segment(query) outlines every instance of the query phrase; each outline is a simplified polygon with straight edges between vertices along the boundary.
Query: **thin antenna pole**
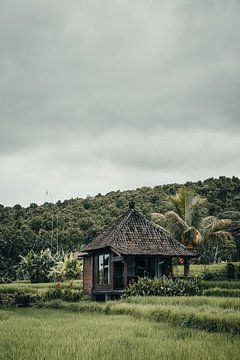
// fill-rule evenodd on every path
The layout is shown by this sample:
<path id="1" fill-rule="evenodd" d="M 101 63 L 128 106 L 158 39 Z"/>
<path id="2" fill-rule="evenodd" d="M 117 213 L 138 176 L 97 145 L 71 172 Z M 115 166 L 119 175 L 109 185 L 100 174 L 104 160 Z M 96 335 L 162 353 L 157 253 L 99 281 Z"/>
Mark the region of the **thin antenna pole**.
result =
<path id="1" fill-rule="evenodd" d="M 52 251 L 53 246 L 54 230 L 54 219 L 53 212 L 53 208 L 51 207 L 52 212 L 51 216 L 52 214 L 51 219 L 52 217 L 51 221 L 52 219 L 51 224 L 51 236 L 50 245 L 51 253 Z M 46 202 L 49 202 L 47 201 L 48 199 L 49 191 L 47 189 L 46 194 Z"/>
<path id="2" fill-rule="evenodd" d="M 57 215 L 57 254 L 58 252 L 58 213 Z"/>
<path id="3" fill-rule="evenodd" d="M 53 243 L 54 231 L 53 227 L 54 223 L 54 219 L 53 214 L 52 212 L 52 224 L 51 239 L 51 243 L 50 248 L 51 246 L 51 253 L 52 251 Z"/>

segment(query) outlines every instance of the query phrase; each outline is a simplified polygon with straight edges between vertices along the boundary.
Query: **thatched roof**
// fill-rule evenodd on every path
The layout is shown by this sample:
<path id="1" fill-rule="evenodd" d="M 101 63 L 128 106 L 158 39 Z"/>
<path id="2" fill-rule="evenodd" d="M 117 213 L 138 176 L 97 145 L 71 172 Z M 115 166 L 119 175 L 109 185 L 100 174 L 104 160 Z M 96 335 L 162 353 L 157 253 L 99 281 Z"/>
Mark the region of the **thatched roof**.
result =
<path id="1" fill-rule="evenodd" d="M 82 251 L 87 253 L 106 248 L 110 248 L 118 254 L 121 255 L 151 255 L 172 256 L 181 257 L 179 256 L 192 257 L 197 257 L 194 253 L 167 233 L 163 228 L 152 222 L 147 220 L 144 216 L 137 211 L 132 203 L 130 203 L 129 210 L 121 216 L 106 230 L 98 236 L 91 242 L 82 249 Z"/>

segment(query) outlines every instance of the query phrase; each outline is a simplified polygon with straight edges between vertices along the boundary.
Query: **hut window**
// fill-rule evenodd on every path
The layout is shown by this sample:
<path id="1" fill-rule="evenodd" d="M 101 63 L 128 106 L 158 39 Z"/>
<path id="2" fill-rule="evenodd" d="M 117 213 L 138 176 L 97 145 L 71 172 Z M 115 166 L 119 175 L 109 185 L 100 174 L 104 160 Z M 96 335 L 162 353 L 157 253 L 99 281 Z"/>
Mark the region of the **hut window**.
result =
<path id="1" fill-rule="evenodd" d="M 110 268 L 109 263 L 109 254 L 103 254 L 98 256 L 98 283 L 101 284 L 109 284 L 110 276 L 109 272 Z"/>

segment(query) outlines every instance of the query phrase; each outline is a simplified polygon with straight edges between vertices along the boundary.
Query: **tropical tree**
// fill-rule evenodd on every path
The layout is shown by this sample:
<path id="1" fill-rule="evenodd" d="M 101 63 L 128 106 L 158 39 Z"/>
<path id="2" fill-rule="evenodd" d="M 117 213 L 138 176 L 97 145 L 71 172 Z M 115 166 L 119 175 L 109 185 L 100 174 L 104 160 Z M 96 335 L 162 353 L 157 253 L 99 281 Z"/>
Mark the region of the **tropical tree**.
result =
<path id="1" fill-rule="evenodd" d="M 57 261 L 56 266 L 52 267 L 48 275 L 50 279 L 59 280 L 76 279 L 81 277 L 82 271 L 82 264 L 76 256 L 71 252 L 70 253 L 65 255 L 61 260 Z"/>
<path id="2" fill-rule="evenodd" d="M 232 220 L 232 222 L 229 228 L 230 231 L 234 237 L 236 244 L 236 251 L 234 255 L 234 260 L 238 260 L 240 256 L 240 211 L 236 211 L 233 210 L 229 211 L 225 211 L 223 214 L 223 216 L 227 217 Z M 240 196 L 237 197 L 240 199 Z"/>
<path id="3" fill-rule="evenodd" d="M 196 248 L 201 255 L 202 261 L 206 262 L 210 261 L 215 262 L 220 258 L 227 258 L 235 251 L 235 245 L 231 233 L 226 229 L 232 222 L 229 218 L 219 219 L 214 216 L 208 216 L 207 199 L 185 188 L 181 188 L 175 195 L 171 195 L 167 197 L 165 202 L 166 206 L 169 210 L 164 214 L 152 213 L 152 220 L 156 222 L 167 230 L 177 239 L 190 248 Z"/>
<path id="4" fill-rule="evenodd" d="M 32 250 L 25 256 L 20 256 L 21 260 L 17 270 L 17 277 L 21 279 L 30 279 L 31 283 L 48 282 L 49 280 L 48 275 L 51 268 L 56 261 L 49 248 L 45 250 L 40 252 L 39 254 L 32 251 Z"/>

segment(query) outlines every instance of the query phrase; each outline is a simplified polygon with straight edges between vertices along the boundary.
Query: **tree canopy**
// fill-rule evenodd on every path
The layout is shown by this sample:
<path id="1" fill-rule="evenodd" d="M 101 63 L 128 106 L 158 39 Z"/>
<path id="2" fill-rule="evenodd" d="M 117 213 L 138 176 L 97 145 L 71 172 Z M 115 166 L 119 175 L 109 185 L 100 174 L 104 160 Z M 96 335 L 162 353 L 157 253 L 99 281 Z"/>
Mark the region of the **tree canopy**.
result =
<path id="1" fill-rule="evenodd" d="M 138 209 L 149 218 L 152 213 L 165 213 L 168 209 L 166 202 L 166 196 L 173 196 L 184 184 L 169 184 L 152 187 L 142 187 L 135 190 L 121 191 L 113 191 L 103 195 L 99 193 L 95 197 L 90 196 L 62 201 L 53 204 L 47 202 L 41 205 L 32 203 L 27 208 L 17 204 L 12 207 L 0 205 L 0 257 L 4 262 L 10 273 L 15 274 L 15 267 L 20 261 L 20 255 L 24 256 L 32 250 L 39 253 L 43 250 L 51 249 L 52 253 L 62 250 L 66 252 L 80 250 L 83 244 L 90 242 L 93 238 L 109 225 L 124 211 L 128 208 L 129 201 L 134 200 Z M 229 178 L 223 176 L 217 179 L 211 178 L 203 181 L 193 182 L 188 182 L 184 185 L 186 189 L 190 189 L 207 200 L 208 215 L 217 217 L 227 211 L 240 211 L 238 198 L 240 193 L 240 179 L 236 177 Z M 240 257 L 239 250 L 236 256 Z"/>

